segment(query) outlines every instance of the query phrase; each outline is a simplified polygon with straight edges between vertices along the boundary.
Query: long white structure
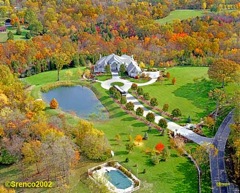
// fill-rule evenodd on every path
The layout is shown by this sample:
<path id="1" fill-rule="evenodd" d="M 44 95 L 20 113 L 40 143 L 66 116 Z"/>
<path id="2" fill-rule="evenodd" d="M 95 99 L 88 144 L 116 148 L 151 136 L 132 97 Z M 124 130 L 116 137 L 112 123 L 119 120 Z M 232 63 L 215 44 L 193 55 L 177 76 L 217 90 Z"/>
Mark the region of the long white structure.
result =
<path id="1" fill-rule="evenodd" d="M 100 58 L 96 63 L 94 67 L 94 72 L 105 72 L 105 68 L 107 65 L 111 65 L 110 66 L 111 71 L 115 71 L 119 72 L 120 68 L 121 65 L 124 64 L 127 72 L 130 77 L 135 77 L 140 74 L 142 73 L 141 68 L 139 67 L 137 62 L 131 57 L 127 55 L 117 56 L 119 55 L 112 54 L 111 55 L 105 56 Z"/>

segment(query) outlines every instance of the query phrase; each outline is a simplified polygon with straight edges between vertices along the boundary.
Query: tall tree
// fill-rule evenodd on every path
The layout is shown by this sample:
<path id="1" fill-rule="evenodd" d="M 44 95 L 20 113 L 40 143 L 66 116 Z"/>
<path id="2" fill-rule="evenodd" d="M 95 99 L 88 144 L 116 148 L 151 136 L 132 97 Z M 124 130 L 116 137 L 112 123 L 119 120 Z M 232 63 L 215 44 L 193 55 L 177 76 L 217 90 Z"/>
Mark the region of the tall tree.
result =
<path id="1" fill-rule="evenodd" d="M 210 78 L 217 81 L 222 83 L 222 87 L 224 87 L 226 82 L 228 82 L 234 80 L 234 78 L 240 70 L 240 66 L 236 63 L 233 61 L 225 59 L 216 59 L 209 68 L 208 72 L 209 78 Z"/>
<path id="2" fill-rule="evenodd" d="M 55 65 L 56 65 L 57 71 L 57 81 L 61 80 L 60 79 L 60 72 L 64 65 L 68 65 L 71 61 L 71 59 L 67 54 L 63 52 L 58 52 L 60 53 L 55 53 L 53 56 L 52 60 Z"/>

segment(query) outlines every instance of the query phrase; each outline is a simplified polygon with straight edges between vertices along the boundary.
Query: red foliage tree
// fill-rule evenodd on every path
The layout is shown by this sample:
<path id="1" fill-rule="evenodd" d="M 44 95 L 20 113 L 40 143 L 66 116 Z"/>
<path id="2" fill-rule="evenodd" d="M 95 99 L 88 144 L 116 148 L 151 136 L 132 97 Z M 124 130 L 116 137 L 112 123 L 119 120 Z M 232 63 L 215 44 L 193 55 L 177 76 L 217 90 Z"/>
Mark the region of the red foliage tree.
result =
<path id="1" fill-rule="evenodd" d="M 162 143 L 158 143 L 155 147 L 155 149 L 159 152 L 161 152 L 164 148 L 165 147 Z"/>

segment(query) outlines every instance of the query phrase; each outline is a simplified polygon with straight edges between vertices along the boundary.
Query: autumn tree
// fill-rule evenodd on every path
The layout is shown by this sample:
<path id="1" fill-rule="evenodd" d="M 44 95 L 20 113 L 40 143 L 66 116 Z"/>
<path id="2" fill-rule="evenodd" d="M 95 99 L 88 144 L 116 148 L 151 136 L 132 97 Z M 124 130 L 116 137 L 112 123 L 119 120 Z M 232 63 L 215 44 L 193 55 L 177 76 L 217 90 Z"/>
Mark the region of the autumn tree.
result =
<path id="1" fill-rule="evenodd" d="M 208 94 L 210 98 L 215 100 L 216 105 L 216 109 L 214 113 L 214 118 L 216 121 L 220 107 L 224 104 L 226 99 L 226 95 L 224 91 L 220 89 L 213 89 L 215 90 L 211 90 Z"/>
<path id="2" fill-rule="evenodd" d="M 122 104 L 126 104 L 127 102 L 126 96 L 121 96 L 120 103 Z"/>
<path id="3" fill-rule="evenodd" d="M 168 111 L 169 107 L 169 105 L 168 104 L 164 104 L 163 107 L 163 109 L 162 110 L 166 112 Z"/>
<path id="4" fill-rule="evenodd" d="M 144 111 L 142 107 L 138 107 L 136 110 L 136 115 L 141 116 L 143 116 Z"/>
<path id="5" fill-rule="evenodd" d="M 222 87 L 224 88 L 226 82 L 228 82 L 234 80 L 234 78 L 240 70 L 240 66 L 236 63 L 233 61 L 225 59 L 216 59 L 209 68 L 208 72 L 209 78 L 217 81 L 218 82 L 222 83 Z"/>
<path id="6" fill-rule="evenodd" d="M 175 76 L 172 80 L 172 84 L 175 85 L 176 84 L 176 80 Z"/>
<path id="7" fill-rule="evenodd" d="M 197 163 L 200 167 L 204 174 L 206 176 L 208 168 L 209 168 L 209 153 L 212 153 L 213 155 L 214 156 L 218 154 L 218 151 L 214 145 L 210 144 L 210 145 L 206 143 L 202 144 L 201 146 L 197 146 L 197 147 L 193 153 L 193 155 L 192 153 L 194 159 L 195 159 Z"/>
<path id="8" fill-rule="evenodd" d="M 130 111 L 133 111 L 134 109 L 134 104 L 132 102 L 128 102 L 126 105 L 126 109 Z"/>
<path id="9" fill-rule="evenodd" d="M 58 53 L 55 53 L 52 58 L 52 61 L 55 65 L 57 69 L 57 81 L 61 80 L 60 79 L 60 72 L 64 65 L 68 65 L 70 63 L 71 59 L 66 53 L 62 52 Z"/>
<path id="10" fill-rule="evenodd" d="M 144 93 L 142 88 L 140 87 L 138 87 L 137 90 L 137 94 L 139 95 L 143 95 L 143 93 Z"/>
<path id="11" fill-rule="evenodd" d="M 31 141 L 28 143 L 25 142 L 22 148 L 23 160 L 24 163 L 28 165 L 34 164 L 36 166 L 37 172 L 38 174 L 40 171 L 40 162 L 43 155 L 42 156 L 40 149 L 41 151 L 41 142 L 37 140 L 35 141 Z"/>
<path id="12" fill-rule="evenodd" d="M 144 93 L 143 96 L 145 100 L 149 100 L 150 98 L 150 97 L 149 93 Z"/>
<path id="13" fill-rule="evenodd" d="M 135 140 L 138 144 L 139 146 L 141 142 L 142 142 L 143 138 L 141 135 L 137 135 L 135 138 Z"/>
<path id="14" fill-rule="evenodd" d="M 138 85 L 135 83 L 134 83 L 131 85 L 131 89 L 135 91 L 136 89 L 137 91 Z"/>
<path id="15" fill-rule="evenodd" d="M 164 119 L 160 119 L 158 123 L 158 124 L 161 128 L 166 129 L 167 127 L 167 121 Z"/>
<path id="16" fill-rule="evenodd" d="M 58 104 L 57 100 L 54 98 L 53 98 L 50 103 L 50 108 L 53 109 L 57 109 L 59 105 Z"/>
<path id="17" fill-rule="evenodd" d="M 152 105 L 153 107 L 158 105 L 158 102 L 156 98 L 151 98 L 150 103 L 151 107 Z"/>
<path id="18" fill-rule="evenodd" d="M 212 129 L 213 133 L 214 131 L 214 129 L 215 121 L 212 117 L 208 116 L 204 118 L 204 122 L 207 127 Z"/>
<path id="19" fill-rule="evenodd" d="M 154 122 L 155 120 L 155 115 L 151 112 L 150 112 L 146 115 L 146 119 L 150 122 Z"/>

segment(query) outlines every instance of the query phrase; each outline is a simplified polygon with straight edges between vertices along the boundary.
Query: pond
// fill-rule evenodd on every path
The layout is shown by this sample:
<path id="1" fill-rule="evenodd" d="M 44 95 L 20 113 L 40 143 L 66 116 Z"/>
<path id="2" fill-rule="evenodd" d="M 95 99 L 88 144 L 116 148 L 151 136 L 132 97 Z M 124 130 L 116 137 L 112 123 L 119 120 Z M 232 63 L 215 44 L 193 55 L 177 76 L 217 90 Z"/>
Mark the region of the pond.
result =
<path id="1" fill-rule="evenodd" d="M 59 87 L 42 94 L 43 99 L 49 104 L 52 99 L 54 98 L 58 101 L 59 105 L 59 108 L 64 111 L 70 113 L 74 113 L 78 116 L 85 119 L 95 119 L 100 120 L 107 119 L 108 115 L 105 108 L 97 98 L 93 91 L 90 89 L 86 87 L 80 86 L 74 86 L 72 87 Z"/>

